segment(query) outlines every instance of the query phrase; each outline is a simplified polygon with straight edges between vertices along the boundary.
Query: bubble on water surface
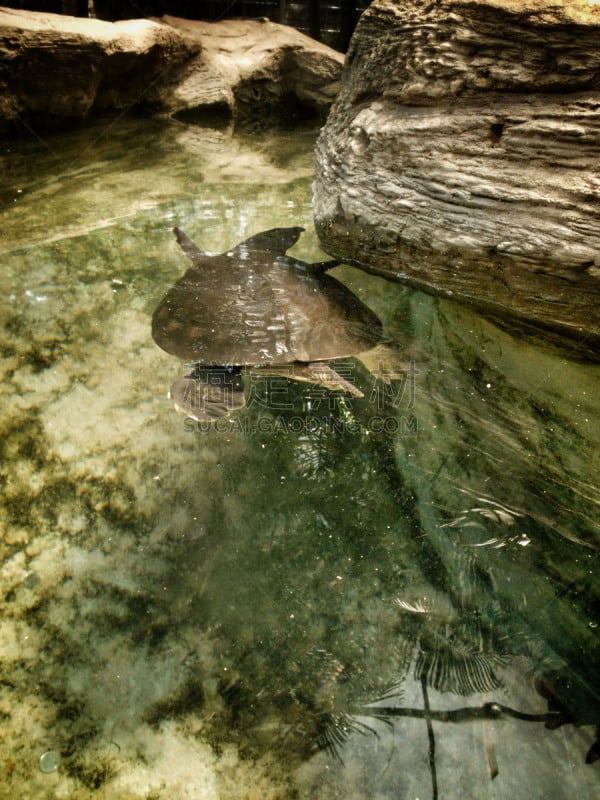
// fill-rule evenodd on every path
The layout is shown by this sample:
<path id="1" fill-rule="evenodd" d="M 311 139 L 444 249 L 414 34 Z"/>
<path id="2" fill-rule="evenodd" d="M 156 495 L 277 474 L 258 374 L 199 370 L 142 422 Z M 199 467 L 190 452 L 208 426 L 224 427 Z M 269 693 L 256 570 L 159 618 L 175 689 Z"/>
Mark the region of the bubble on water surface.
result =
<path id="1" fill-rule="evenodd" d="M 39 757 L 39 767 L 42 773 L 51 773 L 58 769 L 60 762 L 60 756 L 57 750 L 48 750 Z"/>

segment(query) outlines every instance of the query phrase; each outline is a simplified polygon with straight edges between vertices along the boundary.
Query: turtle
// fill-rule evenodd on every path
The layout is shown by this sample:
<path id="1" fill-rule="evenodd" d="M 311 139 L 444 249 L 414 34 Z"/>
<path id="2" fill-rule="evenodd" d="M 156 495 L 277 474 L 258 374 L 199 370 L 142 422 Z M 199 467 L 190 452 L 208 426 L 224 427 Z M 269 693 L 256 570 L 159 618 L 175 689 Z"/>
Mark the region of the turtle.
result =
<path id="1" fill-rule="evenodd" d="M 191 374 L 176 380 L 171 387 L 170 396 L 177 410 L 199 421 L 214 421 L 246 405 L 243 377 L 247 373 L 281 376 L 362 397 L 363 393 L 351 382 L 335 371 L 328 361 L 357 355 L 383 342 L 383 326 L 378 316 L 327 270 L 339 265 L 338 260 L 309 264 L 286 254 L 305 230 L 301 227 L 273 228 L 254 235 L 217 256 L 203 251 L 177 226 L 173 231 L 180 246 L 193 264 L 167 292 L 154 311 L 152 319 L 152 337 L 161 350 L 195 365 Z"/>

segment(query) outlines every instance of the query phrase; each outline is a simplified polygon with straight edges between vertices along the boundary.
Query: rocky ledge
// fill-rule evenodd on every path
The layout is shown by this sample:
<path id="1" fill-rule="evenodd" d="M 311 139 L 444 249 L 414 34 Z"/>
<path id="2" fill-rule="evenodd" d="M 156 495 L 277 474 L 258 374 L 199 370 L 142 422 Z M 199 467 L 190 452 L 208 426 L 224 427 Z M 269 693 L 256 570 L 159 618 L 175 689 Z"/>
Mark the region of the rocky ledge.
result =
<path id="1" fill-rule="evenodd" d="M 286 26 L 263 20 L 239 20 L 205 23 L 167 17 L 155 20 L 130 20 L 114 23 L 52 14 L 0 9 L 0 134 L 11 134 L 27 128 L 39 132 L 65 127 L 99 113 L 129 109 L 178 115 L 199 121 L 214 120 L 214 111 L 240 124 L 269 124 L 283 120 L 287 124 L 326 114 L 338 91 L 344 56 Z"/>
<path id="2" fill-rule="evenodd" d="M 189 64 L 185 75 L 175 88 L 170 104 L 170 109 L 182 118 L 200 116 L 210 111 L 223 112 L 239 125 L 263 126 L 274 121 L 282 121 L 287 124 L 307 118 L 324 118 L 339 91 L 341 73 L 344 59 L 343 55 L 287 26 L 274 23 L 265 18 L 258 20 L 227 20 L 211 23 L 164 16 L 159 21 L 181 33 L 186 39 L 202 48 L 202 55 Z"/>
<path id="3" fill-rule="evenodd" d="M 64 127 L 98 112 L 131 108 L 163 108 L 170 95 L 169 85 L 176 77 L 185 63 L 199 53 L 198 45 L 189 42 L 171 28 L 146 20 L 130 20 L 114 23 L 52 14 L 0 9 L 0 133 L 10 133 L 25 128 L 41 131 Z"/>
<path id="4" fill-rule="evenodd" d="M 334 256 L 361 262 L 367 269 L 429 291 L 454 296 L 501 316 L 524 321 L 579 341 L 589 355 L 600 351 L 600 5 L 584 0 L 444 0 L 427 4 L 414 0 L 376 0 L 361 18 L 350 46 L 341 91 L 318 142 L 314 196 L 315 223 L 324 249 Z"/>

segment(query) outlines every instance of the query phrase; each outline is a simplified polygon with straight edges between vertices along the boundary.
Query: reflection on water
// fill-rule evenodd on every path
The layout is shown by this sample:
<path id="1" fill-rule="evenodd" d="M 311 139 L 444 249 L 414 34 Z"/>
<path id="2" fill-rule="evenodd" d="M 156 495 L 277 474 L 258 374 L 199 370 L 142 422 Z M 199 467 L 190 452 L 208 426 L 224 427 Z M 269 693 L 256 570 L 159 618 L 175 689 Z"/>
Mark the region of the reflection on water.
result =
<path id="1" fill-rule="evenodd" d="M 4 147 L 2 208 L 2 460 L 0 756 L 0 798 L 201 798 L 593 797 L 597 776 L 598 737 L 598 582 L 594 575 L 600 538 L 598 370 L 510 336 L 467 310 L 341 267 L 334 271 L 381 319 L 398 359 L 386 382 L 376 375 L 378 363 L 346 359 L 337 366 L 365 395 L 359 398 L 287 381 L 256 378 L 251 403 L 215 428 L 175 415 L 165 389 L 181 372 L 181 363 L 157 349 L 150 336 L 150 313 L 183 268 L 170 228 L 180 224 L 204 249 L 215 252 L 269 227 L 302 225 L 309 230 L 292 252 L 307 262 L 324 259 L 310 230 L 311 135 L 230 139 L 226 133 L 141 122 Z"/>

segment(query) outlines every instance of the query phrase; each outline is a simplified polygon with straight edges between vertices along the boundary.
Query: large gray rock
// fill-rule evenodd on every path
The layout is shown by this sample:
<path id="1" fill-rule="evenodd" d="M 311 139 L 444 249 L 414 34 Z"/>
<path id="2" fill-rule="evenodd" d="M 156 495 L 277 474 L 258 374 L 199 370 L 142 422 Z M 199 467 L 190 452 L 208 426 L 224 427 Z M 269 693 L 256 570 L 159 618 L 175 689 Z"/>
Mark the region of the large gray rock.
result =
<path id="1" fill-rule="evenodd" d="M 228 20 L 212 23 L 165 16 L 160 21 L 172 27 L 203 49 L 201 55 L 190 64 L 184 77 L 175 88 L 171 102 L 171 110 L 182 116 L 201 115 L 212 109 L 221 109 L 238 124 L 263 125 L 276 121 L 288 121 L 309 116 L 325 116 L 338 93 L 344 59 L 343 55 L 289 27 L 271 22 L 267 19 L 253 20 Z"/>
<path id="2" fill-rule="evenodd" d="M 344 56 L 289 27 L 259 20 L 236 20 L 206 23 L 167 17 L 157 20 L 130 20 L 114 23 L 59 15 L 0 9 L 0 134 L 30 126 L 37 131 L 62 127 L 97 112 L 135 108 L 190 117 L 200 121 L 213 119 L 215 110 L 239 124 L 253 125 L 300 121 L 307 116 L 324 118 L 338 91 Z"/>
<path id="3" fill-rule="evenodd" d="M 495 313 L 512 316 L 584 341 L 591 351 L 600 344 L 600 5 L 584 2 L 526 0 L 442 0 L 433 4 L 416 0 L 376 0 L 360 20 L 349 51 L 340 94 L 317 145 L 314 217 L 323 247 L 334 256 L 362 261 L 369 269 L 431 291 L 469 300 Z"/>
<path id="4" fill-rule="evenodd" d="M 174 29 L 146 20 L 131 20 L 115 23 L 52 14 L 0 9 L 0 132 L 7 132 L 24 125 L 33 125 L 37 130 L 58 127 L 86 118 L 93 111 L 139 107 L 162 108 L 171 92 L 171 85 L 181 68 L 199 49 L 198 44 L 185 39 Z"/>

